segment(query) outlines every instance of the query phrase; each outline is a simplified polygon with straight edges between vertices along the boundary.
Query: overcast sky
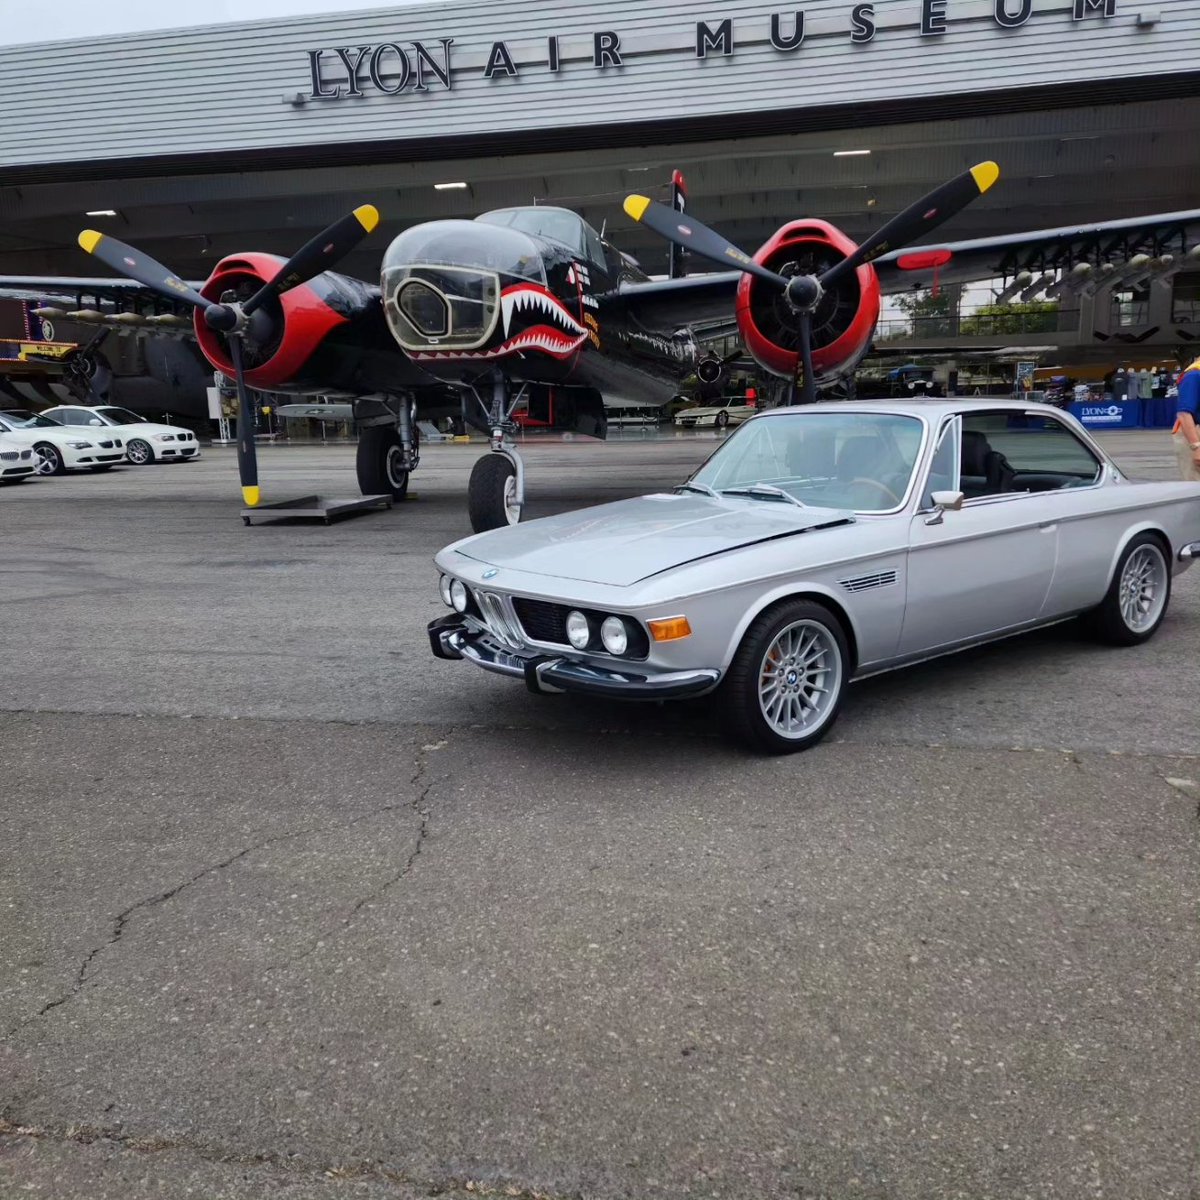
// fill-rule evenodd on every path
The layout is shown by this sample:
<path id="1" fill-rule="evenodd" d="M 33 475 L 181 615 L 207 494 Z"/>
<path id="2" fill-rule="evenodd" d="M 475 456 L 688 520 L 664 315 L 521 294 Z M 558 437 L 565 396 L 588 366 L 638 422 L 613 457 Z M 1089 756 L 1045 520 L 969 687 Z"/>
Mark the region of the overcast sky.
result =
<path id="1" fill-rule="evenodd" d="M 42 6 L 35 3 L 19 3 L 15 0 L 0 0 L 0 8 L 4 9 L 4 36 L 7 43 L 62 40 L 218 23 L 373 9 L 406 7 L 420 0 L 168 0 L 121 0 L 107 4 L 93 0 L 55 0 Z"/>

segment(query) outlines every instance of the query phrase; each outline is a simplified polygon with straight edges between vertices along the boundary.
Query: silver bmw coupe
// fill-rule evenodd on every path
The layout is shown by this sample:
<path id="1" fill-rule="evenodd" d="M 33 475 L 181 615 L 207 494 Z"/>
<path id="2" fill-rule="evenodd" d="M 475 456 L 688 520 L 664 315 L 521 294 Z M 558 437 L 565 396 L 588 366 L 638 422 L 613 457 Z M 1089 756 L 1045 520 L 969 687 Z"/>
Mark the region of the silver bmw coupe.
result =
<path id="1" fill-rule="evenodd" d="M 762 412 L 742 426 L 686 481 L 674 489 L 478 534 L 452 544 L 436 555 L 442 599 L 452 611 L 429 626 L 432 653 L 519 679 L 537 693 L 573 692 L 634 699 L 661 699 L 715 692 L 730 730 L 754 748 L 780 754 L 805 749 L 829 731 L 850 681 L 1077 616 L 1108 643 L 1130 647 L 1151 638 L 1167 612 L 1172 579 L 1200 554 L 1200 488 L 1191 483 L 1137 482 L 1126 477 L 1076 421 L 1055 408 L 1012 401 L 946 401 L 824 403 Z"/>

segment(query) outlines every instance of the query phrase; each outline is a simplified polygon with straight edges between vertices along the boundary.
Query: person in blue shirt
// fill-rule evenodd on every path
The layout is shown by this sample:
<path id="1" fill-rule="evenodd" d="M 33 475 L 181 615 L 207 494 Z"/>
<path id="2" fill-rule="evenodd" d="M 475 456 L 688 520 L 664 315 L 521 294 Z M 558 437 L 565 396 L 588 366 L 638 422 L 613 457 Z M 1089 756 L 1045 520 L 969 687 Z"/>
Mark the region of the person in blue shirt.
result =
<path id="1" fill-rule="evenodd" d="M 1178 379 L 1177 417 L 1173 431 L 1173 439 L 1181 476 L 1184 480 L 1200 482 L 1200 358 L 1185 369 Z"/>

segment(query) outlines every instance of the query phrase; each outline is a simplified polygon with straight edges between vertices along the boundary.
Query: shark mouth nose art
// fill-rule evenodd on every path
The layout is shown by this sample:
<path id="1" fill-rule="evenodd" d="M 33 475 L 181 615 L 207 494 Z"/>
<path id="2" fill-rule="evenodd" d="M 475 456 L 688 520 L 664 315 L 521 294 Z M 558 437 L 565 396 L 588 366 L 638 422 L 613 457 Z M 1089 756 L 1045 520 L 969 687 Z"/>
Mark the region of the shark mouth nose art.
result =
<path id="1" fill-rule="evenodd" d="M 524 282 L 507 287 L 500 296 L 501 319 L 503 330 L 503 341 L 494 346 L 465 351 L 427 351 L 413 354 L 415 360 L 438 361 L 462 359 L 487 360 L 520 353 L 539 352 L 562 360 L 575 353 L 587 339 L 587 331 L 551 292 L 540 285 Z"/>

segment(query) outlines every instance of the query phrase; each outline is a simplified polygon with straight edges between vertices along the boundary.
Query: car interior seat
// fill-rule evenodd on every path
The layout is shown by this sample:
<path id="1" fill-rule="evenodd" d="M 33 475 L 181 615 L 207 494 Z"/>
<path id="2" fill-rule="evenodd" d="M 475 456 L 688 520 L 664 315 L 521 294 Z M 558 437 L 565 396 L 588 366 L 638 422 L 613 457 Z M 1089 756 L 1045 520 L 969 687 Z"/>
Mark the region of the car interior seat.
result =
<path id="1" fill-rule="evenodd" d="M 1010 492 L 1014 490 L 1015 472 L 1004 456 L 992 448 L 983 431 L 963 430 L 961 448 L 960 485 L 964 496 L 971 497 Z"/>

